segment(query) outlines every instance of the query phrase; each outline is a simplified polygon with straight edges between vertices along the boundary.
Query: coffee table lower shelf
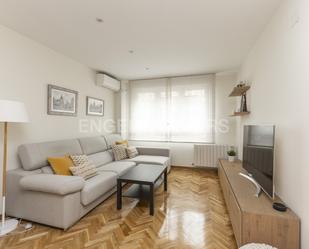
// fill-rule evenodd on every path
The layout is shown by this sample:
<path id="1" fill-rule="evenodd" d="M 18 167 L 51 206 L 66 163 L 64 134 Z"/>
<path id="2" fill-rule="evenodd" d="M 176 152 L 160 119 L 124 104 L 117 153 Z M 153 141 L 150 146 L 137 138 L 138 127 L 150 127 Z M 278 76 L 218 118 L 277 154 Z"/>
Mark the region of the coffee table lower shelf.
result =
<path id="1" fill-rule="evenodd" d="M 149 200 L 150 196 L 151 198 L 150 185 L 136 184 L 132 184 L 122 195 L 122 197 L 135 198 L 142 200 Z M 159 179 L 155 184 L 154 186 L 154 190 L 155 190 L 160 187 L 160 186 L 163 182 L 163 179 Z"/>

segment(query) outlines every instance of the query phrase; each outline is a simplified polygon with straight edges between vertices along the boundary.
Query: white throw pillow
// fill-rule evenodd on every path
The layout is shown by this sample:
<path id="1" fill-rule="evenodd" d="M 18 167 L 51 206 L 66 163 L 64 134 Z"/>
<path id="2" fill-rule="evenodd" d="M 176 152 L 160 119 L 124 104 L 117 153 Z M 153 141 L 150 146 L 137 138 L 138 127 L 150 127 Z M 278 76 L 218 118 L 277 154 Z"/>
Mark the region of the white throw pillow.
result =
<path id="1" fill-rule="evenodd" d="M 70 155 L 71 160 L 72 158 L 73 163 L 75 166 L 79 166 L 85 163 L 89 163 L 90 162 L 88 157 L 86 156 L 88 155 Z"/>
<path id="2" fill-rule="evenodd" d="M 97 169 L 94 164 L 90 161 L 86 155 L 70 155 L 70 157 L 72 160 L 75 166 L 69 168 L 73 175 L 76 176 L 80 176 L 84 178 L 84 179 L 88 179 L 98 174 Z"/>
<path id="3" fill-rule="evenodd" d="M 122 160 L 128 158 L 126 150 L 126 146 L 122 145 L 112 145 L 112 149 L 114 156 L 114 157 L 116 161 Z"/>
<path id="4" fill-rule="evenodd" d="M 97 169 L 93 164 L 89 163 L 84 163 L 78 166 L 71 167 L 69 168 L 70 170 L 74 176 L 79 176 L 84 178 L 85 180 L 97 175 L 98 174 Z"/>
<path id="5" fill-rule="evenodd" d="M 127 147 L 126 149 L 128 157 L 130 158 L 134 158 L 134 157 L 138 156 L 138 152 L 136 148 L 137 147 L 130 146 L 132 147 Z"/>

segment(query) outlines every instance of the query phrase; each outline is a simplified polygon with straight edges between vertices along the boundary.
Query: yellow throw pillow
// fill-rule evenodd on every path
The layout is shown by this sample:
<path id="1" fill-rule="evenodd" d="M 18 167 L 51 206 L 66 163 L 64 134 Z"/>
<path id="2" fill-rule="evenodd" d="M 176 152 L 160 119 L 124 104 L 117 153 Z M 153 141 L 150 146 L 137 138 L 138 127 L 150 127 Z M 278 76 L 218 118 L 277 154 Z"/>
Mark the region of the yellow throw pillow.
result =
<path id="1" fill-rule="evenodd" d="M 129 146 L 128 141 L 129 140 L 122 140 L 120 141 L 116 141 L 115 144 L 118 145 L 123 145 L 127 147 Z"/>
<path id="2" fill-rule="evenodd" d="M 69 176 L 72 175 L 70 170 L 69 168 L 74 166 L 73 162 L 70 157 L 71 156 L 63 156 L 65 157 L 54 158 L 50 157 L 49 156 L 48 161 L 52 168 L 55 173 L 55 174 L 60 175 L 65 175 Z"/>

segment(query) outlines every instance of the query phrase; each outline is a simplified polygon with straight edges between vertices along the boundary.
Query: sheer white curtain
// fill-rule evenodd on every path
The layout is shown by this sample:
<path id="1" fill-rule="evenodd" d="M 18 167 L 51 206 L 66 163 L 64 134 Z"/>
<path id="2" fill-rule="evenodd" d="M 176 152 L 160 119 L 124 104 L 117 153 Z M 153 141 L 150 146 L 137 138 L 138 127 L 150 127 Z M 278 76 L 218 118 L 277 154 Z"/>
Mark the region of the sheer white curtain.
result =
<path id="1" fill-rule="evenodd" d="M 165 79 L 157 79 L 155 80 L 145 80 L 135 81 L 130 83 L 130 116 L 129 135 L 130 139 L 137 140 L 145 140 L 162 141 L 166 141 L 167 105 L 166 87 L 167 87 Z"/>
<path id="2" fill-rule="evenodd" d="M 212 126 L 213 116 L 213 97 L 214 87 L 212 77 L 208 76 L 195 76 L 193 77 L 182 77 L 172 78 L 170 84 L 171 93 L 169 119 L 170 129 L 170 134 L 169 136 L 171 141 L 180 142 L 213 142 L 213 130 Z"/>
<path id="3" fill-rule="evenodd" d="M 203 76 L 181 77 L 134 81 L 130 82 L 130 116 L 129 135 L 132 140 L 166 141 L 175 142 L 205 142 L 209 143 L 213 142 L 213 126 L 212 122 L 214 119 L 214 75 L 205 75 Z"/>

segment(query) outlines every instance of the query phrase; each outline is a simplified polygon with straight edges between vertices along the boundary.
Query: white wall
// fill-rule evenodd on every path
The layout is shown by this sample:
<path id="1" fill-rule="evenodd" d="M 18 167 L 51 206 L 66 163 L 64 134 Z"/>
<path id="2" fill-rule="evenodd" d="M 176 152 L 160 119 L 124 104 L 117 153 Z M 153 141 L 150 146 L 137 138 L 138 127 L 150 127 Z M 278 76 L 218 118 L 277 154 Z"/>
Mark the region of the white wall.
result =
<path id="1" fill-rule="evenodd" d="M 233 114 L 236 108 L 237 98 L 233 97 L 228 97 L 232 90 L 237 84 L 237 74 L 233 72 L 227 72 L 225 73 L 220 73 L 216 74 L 215 89 L 215 117 L 217 126 L 217 130 L 215 134 L 215 142 L 218 144 L 223 144 L 236 145 L 236 117 L 230 117 L 231 114 Z M 218 128 L 225 124 L 227 124 L 228 128 L 225 133 L 225 130 Z"/>
<path id="2" fill-rule="evenodd" d="M 236 107 L 236 98 L 228 98 L 228 96 L 231 91 L 236 84 L 237 74 L 231 72 L 229 73 L 222 73 L 216 74 L 215 81 L 215 111 L 216 123 L 219 127 L 221 123 L 228 128 L 226 129 L 216 129 L 215 138 L 215 143 L 219 144 L 223 144 L 236 145 L 236 119 L 228 116 L 232 114 Z M 194 153 L 193 149 L 194 143 L 170 143 L 148 142 L 131 141 L 130 143 L 134 145 L 148 146 L 161 147 L 166 147 L 171 149 L 172 157 L 172 165 L 177 166 L 192 166 Z"/>
<path id="3" fill-rule="evenodd" d="M 279 195 L 301 218 L 302 244 L 303 249 L 309 248 L 309 199 L 308 195 L 309 185 L 309 162 L 308 155 L 309 133 L 309 63 L 309 0 L 286 0 L 278 10 L 243 64 L 239 76 L 239 80 L 248 80 L 252 82 L 252 86 L 248 100 L 251 112 L 250 117 L 239 119 L 238 140 L 241 148 L 243 124 L 267 124 L 272 123 L 276 125 L 276 154 L 275 183 L 276 191 Z"/>
<path id="4" fill-rule="evenodd" d="M 79 128 L 79 123 L 80 119 L 97 120 L 106 120 L 114 118 L 114 93 L 104 88 L 95 86 L 95 72 L 83 65 L 15 32 L 0 25 L 0 99 L 4 99 L 17 100 L 25 103 L 30 117 L 30 123 L 26 124 L 9 124 L 9 148 L 8 169 L 19 168 L 19 162 L 16 155 L 16 149 L 19 144 L 24 143 L 36 142 L 95 135 L 101 132 L 93 130 L 88 133 L 82 133 Z M 47 84 L 52 84 L 79 91 L 78 102 L 78 117 L 58 116 L 47 115 Z M 104 99 L 105 103 L 105 117 L 101 118 L 86 116 L 86 96 L 90 96 Z M 3 139 L 3 125 L 0 125 L 0 159 L 2 163 Z"/>

